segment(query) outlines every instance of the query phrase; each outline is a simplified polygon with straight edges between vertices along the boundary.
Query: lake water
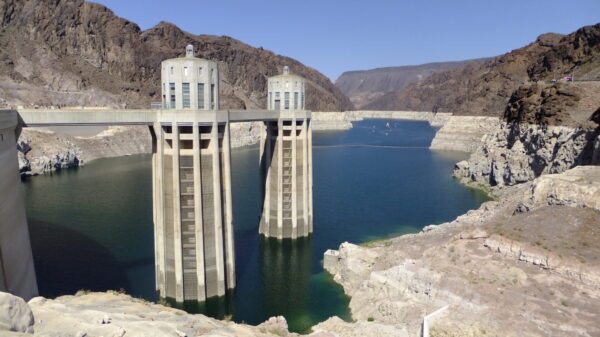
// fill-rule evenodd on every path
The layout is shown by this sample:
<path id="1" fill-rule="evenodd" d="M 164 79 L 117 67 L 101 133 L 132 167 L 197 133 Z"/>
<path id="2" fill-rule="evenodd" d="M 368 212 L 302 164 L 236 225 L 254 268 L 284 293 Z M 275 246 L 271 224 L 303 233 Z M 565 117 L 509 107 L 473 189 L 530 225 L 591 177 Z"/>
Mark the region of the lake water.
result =
<path id="1" fill-rule="evenodd" d="M 202 304 L 186 303 L 184 308 L 191 312 L 202 312 L 219 318 L 232 314 L 235 321 L 258 324 L 272 316 L 284 315 L 292 331 L 305 332 L 313 325 L 334 315 L 349 320 L 348 301 L 342 290 L 323 270 L 321 263 L 325 251 L 347 241 L 358 243 L 418 231 L 426 225 L 444 222 L 477 207 L 488 198 L 482 193 L 466 188 L 451 178 L 453 163 L 466 157 L 463 153 L 435 152 L 427 149 L 436 131 L 425 122 L 366 120 L 356 123 L 352 130 L 315 132 L 313 140 L 314 208 L 314 234 L 309 238 L 280 241 L 258 237 L 258 221 L 261 210 L 260 198 L 259 151 L 257 146 L 232 150 L 232 166 L 237 288 L 228 298 Z M 97 160 L 83 167 L 27 179 L 24 183 L 36 270 L 41 295 L 48 297 L 74 293 L 80 289 L 95 290 L 122 289 L 133 296 L 155 301 L 154 256 L 151 189 L 151 159 L 150 154 Z"/>

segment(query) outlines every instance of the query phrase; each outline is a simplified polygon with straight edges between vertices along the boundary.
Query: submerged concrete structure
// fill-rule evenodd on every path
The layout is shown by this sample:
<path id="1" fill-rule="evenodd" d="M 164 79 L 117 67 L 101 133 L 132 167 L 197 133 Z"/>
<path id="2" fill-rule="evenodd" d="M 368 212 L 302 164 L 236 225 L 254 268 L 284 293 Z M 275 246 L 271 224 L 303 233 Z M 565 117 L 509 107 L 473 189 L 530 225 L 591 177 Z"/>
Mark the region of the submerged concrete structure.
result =
<path id="1" fill-rule="evenodd" d="M 27 299 L 37 293 L 23 199 L 18 172 L 15 128 L 20 127 L 103 125 L 148 125 L 153 138 L 153 213 L 155 240 L 156 287 L 162 297 L 174 299 L 179 302 L 188 300 L 203 301 L 210 297 L 221 296 L 236 286 L 231 182 L 230 123 L 260 121 L 266 125 L 262 142 L 260 162 L 264 169 L 265 197 L 260 229 L 262 234 L 279 238 L 297 238 L 312 233 L 312 164 L 310 111 L 304 110 L 304 79 L 288 73 L 269 79 L 269 98 L 277 93 L 285 100 L 278 110 L 219 110 L 219 80 L 218 65 L 214 62 L 194 57 L 193 46 L 188 46 L 184 57 L 166 60 L 161 63 L 162 101 L 159 109 L 104 110 L 64 109 L 0 110 L 0 239 L 0 287 Z"/>
<path id="2" fill-rule="evenodd" d="M 303 78 L 289 73 L 289 67 L 284 67 L 283 74 L 268 78 L 268 108 L 281 111 L 281 118 L 276 121 L 265 121 L 265 130 L 262 134 L 260 147 L 261 151 L 260 162 L 264 183 L 263 200 L 263 210 L 258 231 L 267 237 L 274 237 L 280 239 L 288 238 L 293 239 L 306 236 L 313 232 L 312 187 L 312 126 L 309 118 L 300 118 L 296 113 L 304 111 L 305 89 L 305 82 Z"/>

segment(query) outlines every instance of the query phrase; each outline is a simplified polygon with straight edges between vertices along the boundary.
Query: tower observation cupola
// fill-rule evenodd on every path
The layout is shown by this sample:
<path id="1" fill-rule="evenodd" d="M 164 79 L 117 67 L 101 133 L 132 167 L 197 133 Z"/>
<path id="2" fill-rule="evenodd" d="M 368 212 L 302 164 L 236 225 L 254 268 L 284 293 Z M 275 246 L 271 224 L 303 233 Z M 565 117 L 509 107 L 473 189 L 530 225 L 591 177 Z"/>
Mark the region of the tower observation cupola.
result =
<path id="1" fill-rule="evenodd" d="M 194 57 L 194 49 L 193 45 L 190 44 L 186 46 L 186 57 Z"/>
<path id="2" fill-rule="evenodd" d="M 186 46 L 184 57 L 169 59 L 162 62 L 161 67 L 162 109 L 186 109 L 215 110 L 219 110 L 219 77 L 218 66 L 216 62 L 200 58 L 195 57 L 194 47 L 191 44 Z"/>
<path id="3" fill-rule="evenodd" d="M 283 66 L 283 74 L 271 77 L 268 80 L 268 99 L 267 108 L 270 110 L 305 110 L 305 79 L 297 75 L 291 74 L 288 66 Z"/>

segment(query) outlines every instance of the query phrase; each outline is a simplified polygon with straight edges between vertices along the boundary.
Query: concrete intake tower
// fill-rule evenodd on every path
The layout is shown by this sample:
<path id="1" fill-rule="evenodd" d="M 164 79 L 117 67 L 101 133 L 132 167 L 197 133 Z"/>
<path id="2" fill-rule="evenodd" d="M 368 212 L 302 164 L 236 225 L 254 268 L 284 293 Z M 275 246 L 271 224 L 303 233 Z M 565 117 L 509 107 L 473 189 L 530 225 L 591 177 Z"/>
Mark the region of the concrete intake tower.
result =
<path id="1" fill-rule="evenodd" d="M 274 237 L 280 239 L 288 238 L 295 239 L 301 237 L 308 236 L 313 230 L 312 183 L 312 128 L 310 119 L 297 117 L 296 111 L 305 111 L 305 82 L 303 78 L 289 73 L 289 69 L 286 65 L 283 70 L 283 74 L 268 78 L 268 110 L 281 111 L 281 118 L 276 121 L 265 121 L 266 128 L 262 134 L 260 147 L 261 151 L 260 160 L 261 172 L 264 182 L 263 201 L 263 209 L 259 229 L 260 233 L 268 237 Z"/>
<path id="2" fill-rule="evenodd" d="M 0 289 L 29 299 L 38 293 L 25 213 L 25 205 L 19 177 L 16 141 L 21 127 L 144 125 L 149 127 L 153 140 L 152 170 L 156 287 L 161 297 L 184 301 L 203 301 L 211 297 L 222 296 L 236 286 L 232 201 L 230 123 L 264 122 L 260 148 L 260 163 L 263 181 L 263 209 L 258 231 L 263 235 L 282 239 L 308 236 L 313 230 L 312 191 L 312 139 L 311 112 L 305 109 L 305 80 L 284 68 L 283 74 L 268 79 L 268 110 L 219 110 L 219 70 L 216 62 L 195 57 L 193 47 L 188 44 L 184 57 L 165 60 L 161 64 L 162 100 L 151 109 L 0 109 Z"/>
<path id="3" fill-rule="evenodd" d="M 161 65 L 162 111 L 175 110 L 170 122 L 158 122 L 154 125 L 153 184 L 156 273 L 156 284 L 161 296 L 175 299 L 180 302 L 184 300 L 196 300 L 201 301 L 213 296 L 223 296 L 227 290 L 235 288 L 235 271 L 232 217 L 229 121 L 217 121 L 219 105 L 219 72 L 216 62 L 194 57 L 194 51 L 191 45 L 186 48 L 186 57 L 164 60 Z M 187 110 L 205 110 L 210 122 L 184 122 L 176 118 Z"/>

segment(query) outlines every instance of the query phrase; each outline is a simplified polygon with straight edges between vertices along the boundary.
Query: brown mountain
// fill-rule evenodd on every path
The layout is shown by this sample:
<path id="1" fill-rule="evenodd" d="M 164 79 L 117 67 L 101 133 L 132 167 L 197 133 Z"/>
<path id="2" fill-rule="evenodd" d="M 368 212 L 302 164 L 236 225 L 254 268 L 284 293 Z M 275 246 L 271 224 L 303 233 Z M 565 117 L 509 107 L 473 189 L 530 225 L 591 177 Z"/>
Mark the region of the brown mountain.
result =
<path id="1" fill-rule="evenodd" d="M 430 63 L 418 65 L 390 67 L 345 72 L 335 81 L 335 85 L 346 95 L 347 95 L 356 107 L 360 108 L 389 92 L 400 90 L 412 83 L 425 79 L 433 73 L 463 66 L 473 60 L 465 60 L 467 61 L 443 62 Z"/>
<path id="2" fill-rule="evenodd" d="M 365 107 L 365 109 L 386 110 L 400 110 L 449 111 L 458 114 L 481 115 L 502 115 L 513 92 L 523 84 L 539 81 L 546 81 L 575 73 L 575 80 L 600 80 L 600 24 L 584 27 L 568 35 L 550 34 L 541 35 L 536 41 L 524 47 L 485 61 L 472 62 L 463 67 L 437 73 L 420 82 L 412 84 L 401 90 L 386 94 Z"/>
<path id="3" fill-rule="evenodd" d="M 12 105 L 25 104 L 54 105 L 83 105 L 133 107 L 148 107 L 151 102 L 160 100 L 159 65 L 162 60 L 182 55 L 186 44 L 193 44 L 200 57 L 218 61 L 221 72 L 221 108 L 265 108 L 267 77 L 280 73 L 284 65 L 290 66 L 291 70 L 307 79 L 307 105 L 308 109 L 332 111 L 353 108 L 349 99 L 323 75 L 293 59 L 275 54 L 262 48 L 255 48 L 227 36 L 194 35 L 183 31 L 171 24 L 163 22 L 143 32 L 136 24 L 116 16 L 112 11 L 101 5 L 80 0 L 0 0 L 0 103 Z"/>

